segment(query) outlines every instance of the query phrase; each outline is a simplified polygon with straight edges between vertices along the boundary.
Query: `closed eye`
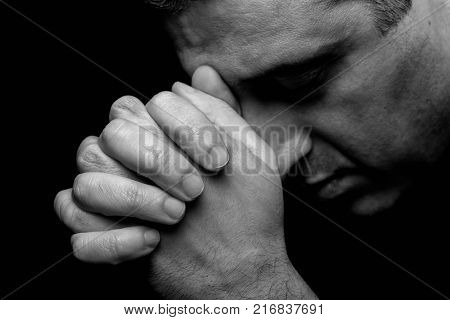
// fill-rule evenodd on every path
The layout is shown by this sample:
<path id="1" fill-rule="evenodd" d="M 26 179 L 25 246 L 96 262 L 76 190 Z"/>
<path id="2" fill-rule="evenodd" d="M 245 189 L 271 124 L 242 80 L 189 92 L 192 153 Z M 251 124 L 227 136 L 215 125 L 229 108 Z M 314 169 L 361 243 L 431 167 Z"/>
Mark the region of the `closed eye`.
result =
<path id="1" fill-rule="evenodd" d="M 324 48 L 311 57 L 292 62 L 284 63 L 275 66 L 257 76 L 242 81 L 240 85 L 243 89 L 249 90 L 253 92 L 261 99 L 265 101 L 279 101 L 281 100 L 292 103 L 299 100 L 305 103 L 310 102 L 319 98 L 325 93 L 326 89 L 325 83 L 328 81 L 335 70 L 337 65 L 341 62 L 346 52 L 346 46 L 344 42 Z"/>
<path id="2" fill-rule="evenodd" d="M 320 67 L 322 68 L 316 68 L 302 73 L 297 75 L 292 75 L 288 77 L 276 76 L 275 75 L 274 80 L 287 89 L 291 90 L 295 90 L 303 88 L 312 87 L 316 84 L 320 84 L 328 73 L 328 69 Z"/>
<path id="3" fill-rule="evenodd" d="M 283 88 L 286 93 L 290 92 L 298 97 L 310 96 L 314 95 L 315 96 L 325 88 L 321 88 L 326 82 L 328 80 L 333 69 L 340 60 L 341 56 L 332 53 L 323 56 L 317 57 L 307 63 L 303 63 L 298 65 L 292 65 L 284 67 L 284 68 L 273 73 L 273 78 L 279 87 Z"/>

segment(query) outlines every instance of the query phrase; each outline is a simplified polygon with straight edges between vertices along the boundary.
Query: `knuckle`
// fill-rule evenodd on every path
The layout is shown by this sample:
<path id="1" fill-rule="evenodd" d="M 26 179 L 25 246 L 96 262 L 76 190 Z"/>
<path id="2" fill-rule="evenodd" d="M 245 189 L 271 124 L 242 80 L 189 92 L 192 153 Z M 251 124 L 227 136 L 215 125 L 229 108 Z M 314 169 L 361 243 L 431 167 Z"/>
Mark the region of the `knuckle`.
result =
<path id="1" fill-rule="evenodd" d="M 77 259 L 83 261 L 84 259 L 84 254 L 83 254 L 86 245 L 84 243 L 82 235 L 78 234 L 74 234 L 71 238 L 71 243 L 73 254 Z"/>
<path id="2" fill-rule="evenodd" d="M 82 201 L 84 198 L 89 192 L 89 191 L 94 183 L 94 179 L 93 178 L 90 174 L 86 173 L 82 173 L 77 176 L 74 181 L 73 188 L 73 194 L 76 199 Z"/>
<path id="3" fill-rule="evenodd" d="M 68 200 L 66 194 L 66 190 L 62 191 L 60 191 L 56 196 L 54 202 L 54 208 L 57 215 L 60 220 L 63 220 L 63 218 L 62 218 L 68 204 Z"/>
<path id="4" fill-rule="evenodd" d="M 144 173 L 152 174 L 157 173 L 160 167 L 166 163 L 165 158 L 166 148 L 161 146 L 162 145 L 158 143 L 153 141 L 147 141 L 141 150 L 140 158 L 142 159 L 141 164 L 139 168 L 140 173 L 146 174 Z"/>
<path id="5" fill-rule="evenodd" d="M 86 223 L 84 220 L 84 215 L 82 211 L 73 204 L 71 204 L 66 207 L 61 217 L 62 222 L 73 231 L 78 232 L 82 232 L 82 230 L 86 228 Z"/>
<path id="6" fill-rule="evenodd" d="M 135 113 L 135 108 L 141 103 L 139 99 L 133 96 L 124 96 L 118 99 L 112 104 L 110 112 L 110 119 L 114 118 L 119 117 L 125 113 Z"/>
<path id="7" fill-rule="evenodd" d="M 175 127 L 173 130 L 174 138 L 178 145 L 186 151 L 188 151 L 189 150 L 185 150 L 190 147 L 194 142 L 199 140 L 200 137 L 199 128 L 195 126 L 180 125 L 180 126 Z"/>
<path id="8" fill-rule="evenodd" d="M 68 227 L 70 228 L 74 228 L 76 225 L 76 219 L 77 213 L 74 207 L 68 205 L 64 211 L 62 212 L 61 217 L 62 222 Z"/>
<path id="9" fill-rule="evenodd" d="M 98 137 L 94 136 L 88 136 L 81 142 L 79 148 L 78 147 L 78 152 L 88 146 L 93 144 L 97 144 L 98 142 Z"/>
<path id="10" fill-rule="evenodd" d="M 162 130 L 158 127 L 154 125 L 150 125 L 145 127 L 144 126 L 145 131 L 148 131 L 148 134 L 151 134 L 155 136 L 160 138 L 164 137 L 164 134 Z"/>
<path id="11" fill-rule="evenodd" d="M 111 237 L 106 238 L 103 245 L 110 258 L 110 263 L 112 264 L 116 264 L 120 262 L 121 258 L 121 254 L 123 251 L 124 245 L 119 233 L 115 232 L 112 232 L 110 236 Z"/>
<path id="12" fill-rule="evenodd" d="M 101 135 L 101 138 L 103 142 L 107 145 L 111 145 L 115 140 L 119 139 L 123 140 L 126 136 L 127 134 L 127 130 L 125 129 L 126 125 L 126 121 L 122 119 L 114 119 L 105 127 Z"/>
<path id="13" fill-rule="evenodd" d="M 123 190 L 123 194 L 122 195 L 127 209 L 132 211 L 137 211 L 143 206 L 145 197 L 144 196 L 142 191 L 137 185 L 133 184 Z"/>
<path id="14" fill-rule="evenodd" d="M 115 160 L 106 155 L 100 147 L 97 142 L 80 146 L 77 154 L 76 163 L 78 168 L 81 173 L 98 172 L 108 173 L 120 176 L 128 177 L 132 177 L 132 175 L 125 167 Z"/>
<path id="15" fill-rule="evenodd" d="M 97 144 L 89 144 L 82 147 L 80 146 L 77 156 L 76 162 L 79 170 L 83 172 L 88 171 L 101 167 L 104 163 L 104 158 L 103 153 Z"/>
<path id="16" fill-rule="evenodd" d="M 175 94 L 169 91 L 162 91 L 151 98 L 150 103 L 153 105 L 155 105 L 161 108 L 165 108 L 172 99 Z"/>

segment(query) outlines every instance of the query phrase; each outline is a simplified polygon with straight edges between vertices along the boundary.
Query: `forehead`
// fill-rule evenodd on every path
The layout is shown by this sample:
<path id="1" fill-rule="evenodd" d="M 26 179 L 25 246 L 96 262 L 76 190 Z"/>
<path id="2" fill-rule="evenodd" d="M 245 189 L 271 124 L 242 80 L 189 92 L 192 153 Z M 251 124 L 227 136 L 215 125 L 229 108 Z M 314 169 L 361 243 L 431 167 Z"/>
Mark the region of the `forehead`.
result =
<path id="1" fill-rule="evenodd" d="M 320 49 L 345 41 L 349 42 L 360 34 L 374 27 L 368 21 L 370 15 L 366 7 L 358 1 L 309 0 L 196 0 L 185 10 L 167 21 L 168 27 L 174 39 L 181 61 L 188 73 L 192 73 L 199 65 L 207 64 L 216 68 L 230 82 L 262 73 L 269 67 L 281 63 L 287 64 L 296 60 L 312 57 Z M 330 4 L 335 2 L 342 3 L 338 5 Z"/>

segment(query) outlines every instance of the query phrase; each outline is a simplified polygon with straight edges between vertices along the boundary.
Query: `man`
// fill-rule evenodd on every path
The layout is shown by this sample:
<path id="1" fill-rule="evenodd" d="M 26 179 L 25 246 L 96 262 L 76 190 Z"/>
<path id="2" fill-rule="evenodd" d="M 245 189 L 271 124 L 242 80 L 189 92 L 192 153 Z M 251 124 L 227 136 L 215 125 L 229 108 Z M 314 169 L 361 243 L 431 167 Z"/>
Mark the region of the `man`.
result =
<path id="1" fill-rule="evenodd" d="M 165 19 L 183 66 L 192 77 L 192 86 L 175 82 L 171 91 L 158 94 L 146 105 L 131 97 L 121 98 L 112 106 L 109 123 L 99 138 L 89 137 L 81 144 L 77 159 L 81 173 L 71 189 L 60 192 L 55 199 L 55 208 L 61 219 L 76 233 L 72 238 L 75 255 L 83 261 L 97 263 L 116 263 L 150 254 L 150 283 L 163 296 L 179 298 L 313 298 L 317 297 L 289 260 L 284 239 L 281 179 L 300 163 L 309 169 L 303 175 L 304 192 L 329 205 L 344 204 L 346 210 L 357 215 L 370 215 L 390 209 L 405 191 L 414 186 L 419 175 L 433 168 L 446 153 L 450 136 L 450 6 L 448 1 L 366 0 L 355 1 L 309 0 L 293 1 L 271 0 L 202 0 L 198 1 L 154 1 L 173 12 Z M 146 222 L 116 220 L 111 217 L 132 217 Z M 280 127 L 289 133 L 271 139 Z M 303 128 L 313 128 L 310 135 L 304 134 Z M 296 128 L 293 133 L 286 128 Z"/>

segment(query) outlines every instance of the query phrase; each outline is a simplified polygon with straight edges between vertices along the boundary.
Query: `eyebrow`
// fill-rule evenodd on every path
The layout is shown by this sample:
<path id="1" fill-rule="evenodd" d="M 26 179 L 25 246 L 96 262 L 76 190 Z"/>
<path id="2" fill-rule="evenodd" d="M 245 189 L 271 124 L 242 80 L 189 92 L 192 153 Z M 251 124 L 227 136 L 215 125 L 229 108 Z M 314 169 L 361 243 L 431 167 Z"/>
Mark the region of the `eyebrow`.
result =
<path id="1" fill-rule="evenodd" d="M 286 64 L 281 65 L 274 68 L 268 71 L 265 75 L 274 78 L 278 80 L 289 80 L 295 78 L 296 82 L 302 82 L 306 83 L 313 80 L 333 65 L 339 60 L 342 55 L 332 51 L 327 52 L 323 52 L 310 58 L 297 62 Z"/>
<path id="2" fill-rule="evenodd" d="M 269 78 L 273 79 L 282 80 L 280 81 L 296 78 L 296 81 L 307 83 L 313 80 L 324 71 L 337 63 L 345 54 L 348 48 L 347 41 L 341 41 L 334 43 L 322 47 L 309 56 L 296 61 L 280 64 L 273 67 L 258 74 L 256 74 L 248 78 L 241 80 L 244 83 L 248 83 Z"/>

